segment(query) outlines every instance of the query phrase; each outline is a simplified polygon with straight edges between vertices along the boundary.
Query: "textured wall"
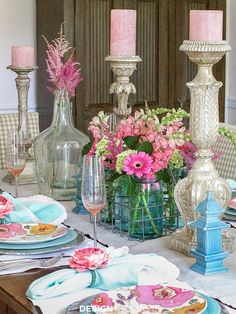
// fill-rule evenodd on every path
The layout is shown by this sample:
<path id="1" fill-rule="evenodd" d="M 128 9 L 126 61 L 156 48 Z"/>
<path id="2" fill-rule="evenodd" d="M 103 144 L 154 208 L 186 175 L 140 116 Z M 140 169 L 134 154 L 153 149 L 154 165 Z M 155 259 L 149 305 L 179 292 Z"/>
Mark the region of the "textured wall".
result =
<path id="1" fill-rule="evenodd" d="M 5 68 L 11 63 L 11 46 L 18 45 L 28 45 L 35 46 L 36 40 L 36 31 L 35 18 L 36 14 L 35 10 L 36 4 L 36 0 L 0 0 L 0 73 L 0 112 L 12 112 L 17 110 L 17 96 L 15 84 L 15 73 Z M 35 73 L 31 74 L 30 73 L 31 83 L 29 94 L 29 108 L 31 111 L 35 111 L 36 105 L 36 98 Z"/>

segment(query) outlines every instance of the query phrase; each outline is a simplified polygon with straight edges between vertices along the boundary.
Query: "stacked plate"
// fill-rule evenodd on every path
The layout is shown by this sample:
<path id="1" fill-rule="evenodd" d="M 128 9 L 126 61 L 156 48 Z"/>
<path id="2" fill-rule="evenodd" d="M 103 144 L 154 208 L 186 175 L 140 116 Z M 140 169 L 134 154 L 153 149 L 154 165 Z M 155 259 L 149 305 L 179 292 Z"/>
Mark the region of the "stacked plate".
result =
<path id="1" fill-rule="evenodd" d="M 27 224 L 13 223 L 11 224 L 0 224 L 0 254 L 28 255 L 29 254 L 40 254 L 52 252 L 62 251 L 73 248 L 77 247 L 79 243 L 83 242 L 85 238 L 83 234 L 73 229 L 67 227 L 63 225 L 39 224 Z"/>
<path id="2" fill-rule="evenodd" d="M 232 221 L 236 221 L 236 199 L 232 199 L 229 203 L 229 205 L 227 209 L 225 210 L 223 218 L 226 220 Z"/>
<path id="3" fill-rule="evenodd" d="M 82 300 L 69 305 L 66 310 L 66 314 L 87 314 L 126 313 L 158 313 L 162 314 L 169 313 L 182 313 L 209 314 L 225 314 L 229 312 L 215 300 L 203 294 L 196 291 L 187 290 L 175 287 L 155 285 L 149 286 L 145 286 L 127 287 L 103 292 L 99 294 L 88 297 Z"/>

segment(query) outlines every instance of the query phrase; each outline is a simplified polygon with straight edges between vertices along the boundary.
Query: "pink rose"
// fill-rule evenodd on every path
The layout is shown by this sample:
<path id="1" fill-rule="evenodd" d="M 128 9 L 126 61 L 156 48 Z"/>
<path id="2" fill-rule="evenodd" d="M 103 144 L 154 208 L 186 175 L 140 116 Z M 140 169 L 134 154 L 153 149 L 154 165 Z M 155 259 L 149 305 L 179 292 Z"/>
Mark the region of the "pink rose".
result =
<path id="1" fill-rule="evenodd" d="M 4 218 L 5 216 L 11 212 L 14 207 L 13 202 L 9 200 L 3 196 L 0 196 L 0 218 Z"/>
<path id="2" fill-rule="evenodd" d="M 82 248 L 84 249 L 79 249 L 74 252 L 69 260 L 69 264 L 71 268 L 75 268 L 78 272 L 83 272 L 87 270 L 93 270 L 99 268 L 103 268 L 108 262 L 110 258 L 110 256 L 106 251 L 99 248 Z"/>

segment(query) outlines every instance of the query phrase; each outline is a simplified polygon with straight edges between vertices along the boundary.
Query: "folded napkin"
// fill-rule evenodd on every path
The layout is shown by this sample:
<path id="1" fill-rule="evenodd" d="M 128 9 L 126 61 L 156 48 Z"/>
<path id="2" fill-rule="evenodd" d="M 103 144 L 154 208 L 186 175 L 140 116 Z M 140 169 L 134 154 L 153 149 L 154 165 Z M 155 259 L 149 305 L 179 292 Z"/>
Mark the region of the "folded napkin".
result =
<path id="1" fill-rule="evenodd" d="M 67 217 L 66 208 L 58 202 L 48 197 L 41 195 L 36 195 L 31 197 L 23 198 L 15 198 L 5 192 L 2 195 L 13 202 L 14 207 L 13 211 L 4 217 L 4 222 L 7 223 L 17 222 L 22 223 L 49 223 L 58 225 L 64 221 Z"/>
<path id="2" fill-rule="evenodd" d="M 153 253 L 154 254 L 141 254 L 135 255 L 127 254 L 123 256 L 115 258 L 104 268 L 97 269 L 93 271 L 78 272 L 73 269 L 65 269 L 57 271 L 36 280 L 29 286 L 26 294 L 29 299 L 41 299 L 62 296 L 82 290 L 87 287 L 105 290 L 110 290 L 115 288 L 135 285 L 139 283 L 148 282 L 152 284 L 176 279 L 179 274 L 179 269 L 173 264 L 169 262 L 164 258 Z"/>

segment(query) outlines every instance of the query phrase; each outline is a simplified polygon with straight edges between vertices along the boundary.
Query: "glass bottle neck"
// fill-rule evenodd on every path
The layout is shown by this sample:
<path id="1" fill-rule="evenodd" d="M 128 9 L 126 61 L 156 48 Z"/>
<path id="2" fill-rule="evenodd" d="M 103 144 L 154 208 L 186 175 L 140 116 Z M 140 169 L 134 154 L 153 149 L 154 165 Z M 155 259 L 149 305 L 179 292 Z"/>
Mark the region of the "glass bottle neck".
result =
<path id="1" fill-rule="evenodd" d="M 68 91 L 66 90 L 57 90 L 56 92 L 55 90 L 54 108 L 52 121 L 51 126 L 59 125 L 64 126 L 74 126 L 72 115 L 72 104 L 70 101 L 70 96 Z"/>

